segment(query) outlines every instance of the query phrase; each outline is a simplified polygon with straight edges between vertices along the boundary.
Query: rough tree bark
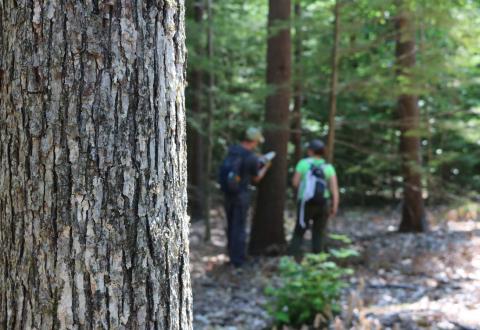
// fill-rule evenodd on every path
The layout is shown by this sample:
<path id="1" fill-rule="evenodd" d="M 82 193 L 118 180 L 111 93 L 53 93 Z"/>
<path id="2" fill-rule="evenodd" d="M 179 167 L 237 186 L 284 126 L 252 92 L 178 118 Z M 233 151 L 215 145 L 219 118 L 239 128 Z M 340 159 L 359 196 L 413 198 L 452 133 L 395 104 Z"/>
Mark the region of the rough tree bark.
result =
<path id="1" fill-rule="evenodd" d="M 36 1 L 0 1 L 0 325 L 1 329 L 147 329 L 191 329 L 191 297 L 189 271 L 186 184 L 184 92 L 185 37 L 183 1 Z"/>
<path id="2" fill-rule="evenodd" d="M 340 33 L 339 29 L 340 21 L 340 0 L 336 0 L 334 7 L 333 41 L 332 54 L 330 90 L 330 97 L 329 104 L 330 108 L 329 115 L 329 127 L 327 141 L 327 158 L 328 162 L 332 163 L 334 156 L 335 130 L 335 118 L 337 110 L 338 75 L 339 55 L 339 37 Z"/>
<path id="3" fill-rule="evenodd" d="M 400 122 L 401 133 L 400 140 L 400 152 L 402 159 L 402 166 L 404 190 L 404 198 L 403 203 L 402 218 L 399 230 L 404 232 L 408 231 L 421 232 L 427 229 L 424 211 L 424 204 L 422 196 L 421 169 L 421 149 L 420 138 L 418 134 L 420 123 L 420 116 L 417 96 L 413 93 L 412 78 L 411 74 L 415 66 L 416 60 L 415 27 L 411 17 L 411 13 L 404 9 L 400 0 L 399 2 L 399 13 L 396 19 L 397 40 L 396 43 L 396 54 L 397 64 L 401 93 L 398 99 L 398 111 Z"/>
<path id="4" fill-rule="evenodd" d="M 205 108 L 204 95 L 206 91 L 204 80 L 204 73 L 201 69 L 193 67 L 188 76 L 189 86 L 187 90 L 190 101 L 188 112 L 190 123 L 187 128 L 188 162 L 189 200 L 189 211 L 193 220 L 199 220 L 203 218 L 205 208 L 203 204 L 204 187 L 203 182 L 206 171 L 205 167 L 206 143 L 204 136 L 201 131 L 204 127 L 204 121 L 203 117 Z M 204 19 L 204 4 L 205 0 L 191 0 L 193 17 L 198 26 L 202 26 Z M 201 41 L 197 41 L 195 51 L 199 56 L 204 54 L 204 46 Z"/>
<path id="5" fill-rule="evenodd" d="M 291 13 L 291 0 L 270 0 L 268 22 L 270 33 L 267 46 L 267 85 L 274 87 L 274 92 L 267 97 L 266 105 L 265 122 L 269 126 L 265 133 L 266 141 L 264 149 L 276 151 L 277 156 L 269 172 L 259 186 L 257 205 L 253 221 L 249 249 L 252 255 L 276 253 L 283 249 L 285 242 L 283 222 L 284 216 L 285 195 L 287 186 L 287 146 L 289 138 L 289 112 L 291 65 L 291 42 L 289 21 Z"/>
<path id="6" fill-rule="evenodd" d="M 294 90 L 294 104 L 291 121 L 292 121 L 292 130 L 290 139 L 294 146 L 294 150 L 292 163 L 295 165 L 301 160 L 303 153 L 301 140 L 302 136 L 302 121 L 301 110 L 303 102 L 303 72 L 302 63 L 303 49 L 302 44 L 303 40 L 302 29 L 302 9 L 301 0 L 296 0 L 294 5 L 295 21 L 295 40 L 294 59 L 295 63 Z"/>

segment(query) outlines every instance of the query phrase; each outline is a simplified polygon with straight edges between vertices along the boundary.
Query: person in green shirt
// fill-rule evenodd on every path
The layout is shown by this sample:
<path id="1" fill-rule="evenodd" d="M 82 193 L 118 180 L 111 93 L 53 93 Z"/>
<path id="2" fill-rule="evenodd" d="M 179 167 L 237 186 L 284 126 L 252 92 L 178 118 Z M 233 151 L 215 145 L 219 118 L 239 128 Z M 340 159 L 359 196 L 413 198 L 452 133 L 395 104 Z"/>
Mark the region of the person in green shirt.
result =
<path id="1" fill-rule="evenodd" d="M 288 253 L 297 257 L 301 255 L 303 241 L 303 237 L 311 222 L 312 224 L 312 249 L 314 253 L 322 252 L 325 248 L 325 239 L 328 219 L 335 216 L 338 210 L 339 198 L 338 182 L 334 166 L 327 163 L 324 158 L 325 150 L 325 145 L 321 140 L 315 139 L 310 142 L 307 149 L 307 153 L 308 157 L 300 160 L 295 169 L 295 173 L 292 180 L 292 185 L 297 191 L 298 217 L 292 238 L 288 248 Z M 304 202 L 304 195 L 307 183 L 305 179 L 313 165 L 314 166 L 322 169 L 326 184 L 326 188 L 324 192 L 324 197 L 327 202 L 322 205 L 311 202 Z"/>

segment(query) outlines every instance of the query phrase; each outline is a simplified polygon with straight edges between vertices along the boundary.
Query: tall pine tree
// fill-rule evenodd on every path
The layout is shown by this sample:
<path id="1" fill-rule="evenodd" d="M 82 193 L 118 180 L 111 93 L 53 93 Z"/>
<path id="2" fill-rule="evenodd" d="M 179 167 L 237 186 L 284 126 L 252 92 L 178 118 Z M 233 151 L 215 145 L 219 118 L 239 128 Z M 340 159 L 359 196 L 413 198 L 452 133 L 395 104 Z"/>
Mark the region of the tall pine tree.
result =
<path id="1" fill-rule="evenodd" d="M 276 152 L 277 156 L 269 172 L 259 186 L 257 205 L 254 216 L 252 227 L 249 250 L 252 255 L 278 253 L 285 246 L 284 227 L 284 211 L 287 183 L 287 147 L 289 139 L 289 112 L 291 69 L 291 36 L 290 32 L 291 0 L 270 0 L 268 20 L 269 33 L 267 45 L 267 84 L 273 88 L 273 92 L 266 99 L 265 123 L 267 127 L 265 134 L 266 139 L 264 150 L 268 151 L 272 150 Z"/>
<path id="2" fill-rule="evenodd" d="M 399 230 L 419 232 L 426 230 L 426 224 L 423 199 L 422 195 L 421 160 L 421 148 L 419 132 L 420 124 L 420 113 L 418 105 L 418 98 L 415 94 L 412 77 L 416 62 L 416 57 L 415 26 L 413 16 L 403 1 L 398 1 L 398 13 L 396 19 L 396 29 L 397 33 L 396 48 L 397 73 L 400 90 L 400 94 L 398 98 L 398 112 L 401 133 L 400 140 L 400 151 L 402 162 L 402 169 L 404 189 L 402 218 Z"/>

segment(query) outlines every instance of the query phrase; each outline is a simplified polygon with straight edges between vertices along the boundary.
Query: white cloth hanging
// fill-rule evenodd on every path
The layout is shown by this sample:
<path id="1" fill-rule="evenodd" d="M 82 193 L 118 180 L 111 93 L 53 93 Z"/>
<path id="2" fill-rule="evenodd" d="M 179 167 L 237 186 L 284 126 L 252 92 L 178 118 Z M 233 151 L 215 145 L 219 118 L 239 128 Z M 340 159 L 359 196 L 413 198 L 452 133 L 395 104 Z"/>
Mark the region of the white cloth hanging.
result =
<path id="1" fill-rule="evenodd" d="M 302 195 L 300 200 L 300 204 L 299 223 L 302 228 L 306 228 L 305 218 L 305 205 L 309 200 L 313 198 L 315 194 L 316 182 L 317 180 L 313 173 L 314 172 L 310 169 L 305 175 L 304 179 L 302 181 L 303 195 Z M 313 160 L 310 165 L 313 166 Z"/>

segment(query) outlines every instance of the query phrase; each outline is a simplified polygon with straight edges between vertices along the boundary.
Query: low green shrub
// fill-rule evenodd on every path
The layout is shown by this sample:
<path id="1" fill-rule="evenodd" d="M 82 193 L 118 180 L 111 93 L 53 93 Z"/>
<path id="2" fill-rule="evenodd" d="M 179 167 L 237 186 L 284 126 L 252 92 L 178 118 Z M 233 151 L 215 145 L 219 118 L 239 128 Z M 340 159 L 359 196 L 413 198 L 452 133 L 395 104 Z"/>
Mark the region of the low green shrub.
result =
<path id="1" fill-rule="evenodd" d="M 266 307 L 271 316 L 275 319 L 276 324 L 280 326 L 285 325 L 298 326 L 306 324 L 312 324 L 316 317 L 326 321 L 341 310 L 338 303 L 342 289 L 347 286 L 344 277 L 353 273 L 352 269 L 339 267 L 332 259 L 342 259 L 357 255 L 356 251 L 350 248 L 334 249 L 328 253 L 306 254 L 301 262 L 297 263 L 292 257 L 283 257 L 279 264 L 279 285 L 266 287 L 266 294 L 272 298 Z M 332 238 L 346 242 L 350 242 L 344 235 Z"/>

